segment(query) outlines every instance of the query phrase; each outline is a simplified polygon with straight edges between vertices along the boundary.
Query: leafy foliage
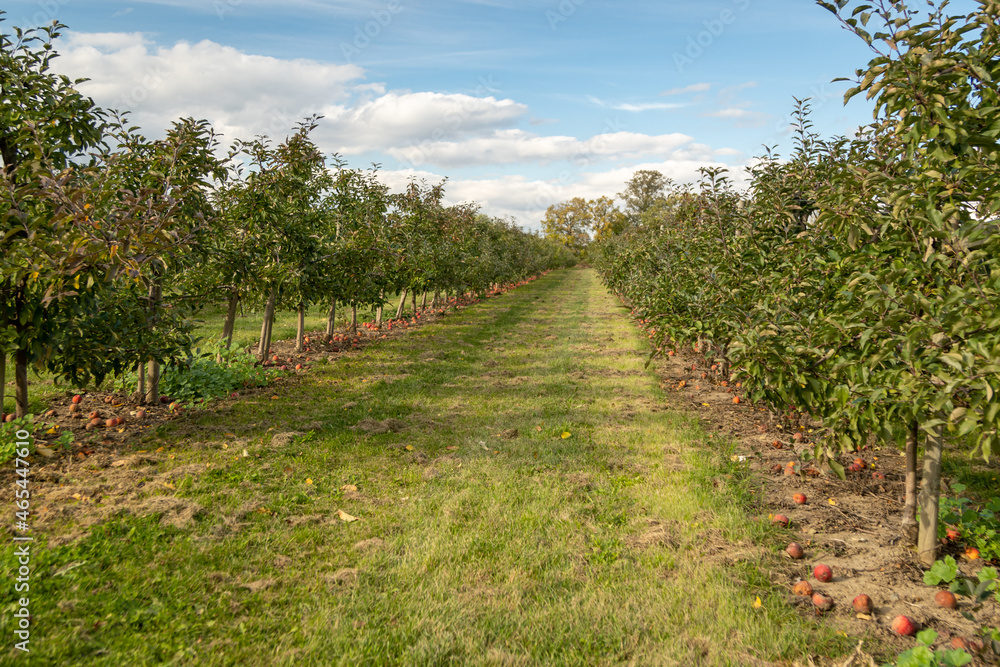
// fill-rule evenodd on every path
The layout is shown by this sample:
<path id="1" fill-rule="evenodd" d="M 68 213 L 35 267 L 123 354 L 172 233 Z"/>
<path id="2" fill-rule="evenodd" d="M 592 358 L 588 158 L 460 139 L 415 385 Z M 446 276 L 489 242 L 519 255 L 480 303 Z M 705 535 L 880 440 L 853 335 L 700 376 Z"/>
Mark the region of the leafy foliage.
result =
<path id="1" fill-rule="evenodd" d="M 932 647 L 938 636 L 937 631 L 926 629 L 917 634 L 918 646 L 901 653 L 897 658 L 896 662 L 885 667 L 923 667 L 961 667 L 972 662 L 972 656 L 965 651 L 957 649 L 941 650 L 934 651 Z"/>
<path id="2" fill-rule="evenodd" d="M 868 444 L 871 438 L 902 443 L 907 432 L 920 432 L 928 443 L 943 434 L 951 444 L 988 460 L 1000 450 L 1000 322 L 995 305 L 1000 302 L 1000 126 L 995 111 L 1000 103 L 1000 37 L 996 2 L 982 2 L 969 15 L 949 16 L 947 3 L 932 4 L 926 17 L 901 2 L 863 4 L 845 1 L 822 3 L 873 48 L 877 57 L 857 73 L 857 85 L 847 96 L 865 93 L 876 105 L 875 120 L 854 139 L 822 140 L 811 131 L 808 102 L 799 102 L 794 115 L 795 147 L 788 159 L 769 151 L 749 169 L 750 185 L 745 193 L 733 192 L 723 171 L 705 169 L 698 194 L 666 183 L 664 195 L 623 232 L 597 244 L 589 253 L 611 290 L 623 298 L 652 331 L 656 350 L 688 345 L 744 385 L 750 398 L 793 420 L 804 414 L 822 422 L 825 458 Z M 922 497 L 938 497 L 932 474 Z M 940 470 L 939 458 L 928 456 L 929 469 Z M 637 175 L 637 185 L 660 182 Z"/>
<path id="3" fill-rule="evenodd" d="M 1000 560 L 1000 497 L 991 497 L 981 504 L 977 504 L 968 498 L 962 497 L 951 498 L 941 497 L 941 525 L 939 532 L 942 538 L 945 533 L 945 525 L 952 525 L 958 529 L 962 539 L 968 545 L 976 547 L 985 560 Z M 952 490 L 960 494 L 966 490 L 963 484 L 952 484 Z"/>
<path id="4" fill-rule="evenodd" d="M 268 386 L 274 376 L 280 375 L 281 371 L 262 367 L 254 357 L 242 351 L 212 349 L 204 352 L 197 350 L 190 356 L 165 368 L 161 380 L 161 388 L 164 395 L 181 402 L 205 401 L 229 396 L 232 391 Z M 117 382 L 117 388 L 127 393 L 135 390 L 138 376 L 133 372 L 124 374 Z M 216 359 L 221 352 L 222 364 Z"/>

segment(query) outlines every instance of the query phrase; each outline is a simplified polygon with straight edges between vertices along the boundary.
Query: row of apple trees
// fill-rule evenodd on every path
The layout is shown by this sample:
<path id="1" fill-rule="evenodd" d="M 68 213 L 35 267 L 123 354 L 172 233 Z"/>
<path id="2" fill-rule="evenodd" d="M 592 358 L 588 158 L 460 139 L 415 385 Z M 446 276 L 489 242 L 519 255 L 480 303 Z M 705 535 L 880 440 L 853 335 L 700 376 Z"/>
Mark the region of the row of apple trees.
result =
<path id="1" fill-rule="evenodd" d="M 573 260 L 568 252 L 506 221 L 483 216 L 474 205 L 445 206 L 443 185 L 410 184 L 404 193 L 393 194 L 376 179 L 376 171 L 352 169 L 339 159 L 327 160 L 310 138 L 318 118 L 306 119 L 281 143 L 264 138 L 236 142 L 225 152 L 208 123 L 191 119 L 177 120 L 162 139 L 149 139 L 117 114 L 101 109 L 76 89 L 79 83 L 53 72 L 54 42 L 63 26 L 57 24 L 40 30 L 0 32 L 0 158 L 0 239 L 0 401 L 6 384 L 8 360 L 13 358 L 16 416 L 28 413 L 28 370 L 46 371 L 78 386 L 145 367 L 139 375 L 144 400 L 157 403 L 160 366 L 187 358 L 194 344 L 192 315 L 203 305 L 229 302 L 224 337 L 230 342 L 239 306 L 266 310 L 259 353 L 267 353 L 274 314 L 282 309 L 303 312 L 313 305 L 331 309 L 331 328 L 335 304 L 380 306 L 391 294 L 420 291 L 484 293 L 497 284 L 510 284 Z"/>
<path id="2" fill-rule="evenodd" d="M 826 446 L 817 449 L 836 469 L 835 453 L 866 445 L 872 438 L 905 444 L 907 460 L 905 532 L 928 565 L 935 560 L 941 455 L 944 444 L 988 459 L 1000 451 L 1000 119 L 1000 2 L 982 0 L 969 15 L 950 15 L 945 2 L 922 13 L 901 2 L 861 4 L 853 0 L 820 3 L 876 52 L 846 97 L 863 94 L 875 103 L 875 119 L 856 139 L 821 140 L 810 128 L 807 102 L 795 109 L 795 149 L 787 159 L 768 152 L 749 171 L 749 188 L 738 193 L 723 170 L 705 169 L 700 188 L 665 187 L 632 214 L 626 230 L 602 242 L 590 253 L 610 288 L 631 303 L 656 331 L 659 345 L 690 345 L 742 381 L 752 399 L 783 413 L 790 408 L 823 422 Z M 917 453 L 923 449 L 919 488 Z"/>

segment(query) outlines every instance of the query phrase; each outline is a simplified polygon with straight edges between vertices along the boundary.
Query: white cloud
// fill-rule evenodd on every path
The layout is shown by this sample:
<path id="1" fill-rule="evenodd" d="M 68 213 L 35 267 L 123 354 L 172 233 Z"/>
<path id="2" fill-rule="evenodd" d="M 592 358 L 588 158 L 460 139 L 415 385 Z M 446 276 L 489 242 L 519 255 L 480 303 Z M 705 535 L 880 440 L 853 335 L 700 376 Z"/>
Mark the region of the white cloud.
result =
<path id="1" fill-rule="evenodd" d="M 339 151 L 346 154 L 358 153 L 374 149 L 387 150 L 404 143 L 439 142 L 450 139 L 456 140 L 489 132 L 514 125 L 527 114 L 527 107 L 511 100 L 498 100 L 493 97 L 477 97 L 461 94 L 447 94 L 427 92 L 391 92 L 373 99 L 362 101 L 351 106 L 339 105 L 325 108 L 323 112 L 326 119 L 317 137 L 339 146 Z"/>
<path id="2" fill-rule="evenodd" d="M 680 108 L 686 105 L 673 103 L 644 103 L 636 104 L 623 103 L 612 105 L 612 109 L 633 112 L 642 112 L 652 110 L 670 110 Z"/>
<path id="3" fill-rule="evenodd" d="M 692 141 L 691 137 L 677 133 L 662 135 L 649 135 L 626 132 L 606 133 L 583 140 L 568 136 L 540 136 L 518 129 L 511 129 L 461 141 L 425 142 L 417 145 L 389 148 L 388 152 L 397 159 L 416 166 L 430 164 L 446 168 L 454 168 L 475 165 L 504 164 L 527 162 L 546 164 L 563 160 L 588 165 L 612 159 L 628 159 L 667 154 Z"/>
<path id="4" fill-rule="evenodd" d="M 287 134 L 297 120 L 321 110 L 321 104 L 347 100 L 364 75 L 362 68 L 352 65 L 332 65 L 304 59 L 288 60 L 249 54 L 209 41 L 194 43 L 180 42 L 171 47 L 156 47 L 138 33 L 71 33 L 66 43 L 61 45 L 61 56 L 57 62 L 59 69 L 72 75 L 89 77 L 90 81 L 80 86 L 81 91 L 93 97 L 100 106 L 132 111 L 132 119 L 150 134 L 156 134 L 177 118 L 189 116 L 209 119 L 215 128 L 229 138 L 250 138 L 256 134 Z"/>
<path id="5" fill-rule="evenodd" d="M 281 140 L 300 119 L 315 113 L 325 116 L 313 136 L 325 152 L 386 154 L 414 165 L 416 169 L 381 172 L 381 178 L 398 192 L 412 176 L 436 182 L 451 173 L 446 189 L 448 202 L 476 201 L 491 215 L 512 216 L 530 228 L 537 228 L 547 206 L 575 197 L 615 196 L 637 169 L 656 169 L 678 182 L 697 181 L 699 166 L 723 164 L 724 158 L 740 155 L 735 150 L 711 148 L 679 133 L 655 135 L 609 130 L 592 137 L 544 136 L 524 129 L 534 120 L 526 104 L 490 96 L 442 93 L 426 91 L 386 90 L 383 83 L 366 80 L 366 72 L 357 66 L 302 59 L 287 60 L 250 54 L 210 41 L 159 47 L 138 33 L 70 33 L 60 45 L 59 70 L 73 77 L 91 77 L 81 88 L 101 106 L 132 110 L 132 120 L 151 136 L 157 136 L 176 119 L 187 116 L 208 119 L 227 141 L 265 134 Z M 499 177 L 473 178 L 460 172 L 465 166 L 522 165 L 526 168 L 552 163 L 551 178 L 517 175 L 510 166 Z M 716 113 L 744 123 L 751 113 L 734 107 Z M 671 108 L 675 105 L 636 105 L 629 109 Z"/>
<path id="6" fill-rule="evenodd" d="M 767 124 L 773 117 L 769 114 L 736 107 L 728 107 L 716 111 L 705 114 L 706 117 L 732 120 L 736 121 L 737 127 L 761 127 Z"/>
<path id="7" fill-rule="evenodd" d="M 131 111 L 133 121 L 153 136 L 179 117 L 206 118 L 228 140 L 266 134 L 280 139 L 287 135 L 299 120 L 316 113 L 325 116 L 314 136 L 326 151 L 347 154 L 384 149 L 398 144 L 459 139 L 512 126 L 528 113 L 527 107 L 511 100 L 432 92 L 386 91 L 383 84 L 365 81 L 365 72 L 360 66 L 331 64 L 305 59 L 288 60 L 248 54 L 207 40 L 194 44 L 182 42 L 168 48 L 155 46 L 138 33 L 72 34 L 61 47 L 60 70 L 73 76 L 88 76 L 91 80 L 79 87 L 101 106 Z"/>
<path id="8" fill-rule="evenodd" d="M 645 162 L 598 171 L 589 171 L 566 169 L 551 179 L 530 179 L 520 174 L 488 179 L 450 179 L 445 186 L 447 204 L 475 201 L 480 204 L 484 213 L 495 216 L 512 217 L 527 229 L 538 230 L 548 206 L 576 197 L 591 199 L 606 195 L 614 199 L 637 170 L 658 170 L 676 183 L 694 183 L 699 180 L 699 167 L 711 166 L 726 167 L 725 163 L 715 158 L 717 152 L 694 143 L 690 154 L 672 156 L 665 161 Z M 407 169 L 380 172 L 380 178 L 395 191 L 399 191 L 413 178 L 431 183 L 439 182 L 443 177 L 432 171 Z M 735 168 L 729 176 L 738 185 L 745 180 L 743 173 Z"/>
<path id="9" fill-rule="evenodd" d="M 632 112 L 640 112 L 652 110 L 670 110 L 684 107 L 686 104 L 676 103 L 664 103 L 660 102 L 635 104 L 633 103 L 609 102 L 593 96 L 587 96 L 588 101 L 600 107 L 609 108 L 616 110 Z"/>
<path id="10" fill-rule="evenodd" d="M 661 96 L 668 96 L 688 93 L 697 92 L 706 92 L 711 89 L 711 83 L 702 83 L 692 84 L 684 87 L 674 88 L 660 93 Z"/>

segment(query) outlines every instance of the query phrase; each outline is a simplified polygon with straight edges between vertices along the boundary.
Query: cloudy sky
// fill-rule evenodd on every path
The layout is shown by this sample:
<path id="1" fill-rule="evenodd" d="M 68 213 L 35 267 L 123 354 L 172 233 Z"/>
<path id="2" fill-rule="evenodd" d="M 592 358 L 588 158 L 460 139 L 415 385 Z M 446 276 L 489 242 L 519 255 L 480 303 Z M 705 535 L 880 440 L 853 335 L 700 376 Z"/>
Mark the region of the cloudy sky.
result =
<path id="1" fill-rule="evenodd" d="M 316 112 L 324 117 L 314 137 L 326 152 L 343 154 L 354 167 L 380 163 L 384 180 L 397 189 L 414 175 L 434 182 L 448 176 L 448 200 L 479 202 L 488 214 L 513 216 L 526 227 L 536 228 L 548 205 L 573 197 L 614 196 L 636 169 L 657 169 L 678 182 L 693 182 L 701 165 L 726 165 L 738 176 L 764 145 L 790 150 L 787 122 L 795 98 L 813 98 L 815 130 L 825 136 L 848 133 L 871 118 L 871 106 L 858 98 L 843 106 L 844 83 L 830 82 L 866 65 L 872 54 L 860 40 L 840 28 L 834 17 L 808 0 L 550 0 L 359 0 L 131 0 L 5 0 L 5 30 L 60 21 L 70 27 L 58 43 L 58 70 L 92 80 L 80 87 L 102 106 L 128 110 L 149 135 L 158 135 L 176 117 L 208 118 L 226 141 L 263 134 L 282 140 L 298 120 Z"/>

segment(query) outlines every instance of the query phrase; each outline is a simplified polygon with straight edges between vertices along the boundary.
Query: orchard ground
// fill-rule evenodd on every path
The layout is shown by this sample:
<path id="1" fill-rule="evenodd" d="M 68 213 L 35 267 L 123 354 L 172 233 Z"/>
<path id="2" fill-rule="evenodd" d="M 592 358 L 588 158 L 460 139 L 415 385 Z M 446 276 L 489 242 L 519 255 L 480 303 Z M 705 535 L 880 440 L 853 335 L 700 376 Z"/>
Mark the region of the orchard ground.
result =
<path id="1" fill-rule="evenodd" d="M 768 483 L 751 467 L 774 453 L 753 441 L 772 428 L 677 356 L 645 368 L 646 339 L 588 269 L 563 271 L 290 378 L 270 390 L 192 411 L 118 450 L 33 463 L 32 652 L 16 656 L 10 641 L 0 654 L 27 664 L 440 664 L 806 664 L 811 655 L 822 665 L 852 653 L 863 638 L 865 651 L 887 659 L 913 640 L 891 640 L 879 618 L 861 623 L 835 588 L 835 610 L 822 617 L 796 604 L 788 589 L 804 565 L 790 564 L 782 550 L 793 534 L 771 524 L 767 515 L 785 509 L 792 482 Z M 818 530 L 805 558 L 827 557 L 841 525 L 821 523 L 820 506 L 834 496 L 821 486 L 808 509 L 787 511 L 795 528 Z M 0 477 L 4 505 L 14 507 L 10 467 Z M 12 547 L 4 545 L 3 576 L 12 579 Z M 861 571 L 837 572 L 833 584 L 865 576 Z M 3 615 L 0 634 L 12 638 L 11 615 Z M 5 609 L 17 601 L 10 586 L 0 596 Z M 891 590 L 871 594 L 884 608 Z M 859 527 L 849 500 L 843 512 Z M 689 372 L 691 387 L 675 388 Z"/>

